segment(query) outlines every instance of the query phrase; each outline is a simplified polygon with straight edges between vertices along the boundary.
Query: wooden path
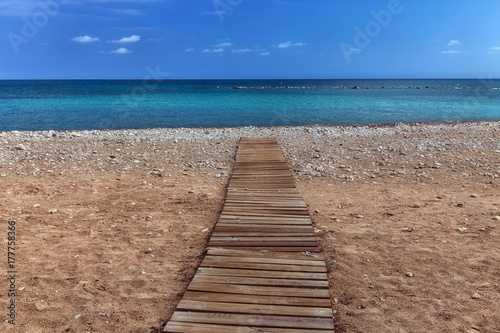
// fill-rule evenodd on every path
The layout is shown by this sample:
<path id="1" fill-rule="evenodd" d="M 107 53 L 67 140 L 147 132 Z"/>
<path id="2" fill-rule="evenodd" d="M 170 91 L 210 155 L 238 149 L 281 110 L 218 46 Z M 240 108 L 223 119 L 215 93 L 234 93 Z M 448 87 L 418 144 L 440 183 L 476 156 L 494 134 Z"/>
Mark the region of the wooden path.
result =
<path id="1" fill-rule="evenodd" d="M 229 183 L 225 205 L 208 244 L 208 252 L 163 332 L 243 333 L 252 332 L 286 333 L 333 332 L 333 318 L 325 262 L 318 246 L 306 204 L 296 189 L 292 175 L 275 139 L 271 138 L 241 138 L 231 179 Z"/>

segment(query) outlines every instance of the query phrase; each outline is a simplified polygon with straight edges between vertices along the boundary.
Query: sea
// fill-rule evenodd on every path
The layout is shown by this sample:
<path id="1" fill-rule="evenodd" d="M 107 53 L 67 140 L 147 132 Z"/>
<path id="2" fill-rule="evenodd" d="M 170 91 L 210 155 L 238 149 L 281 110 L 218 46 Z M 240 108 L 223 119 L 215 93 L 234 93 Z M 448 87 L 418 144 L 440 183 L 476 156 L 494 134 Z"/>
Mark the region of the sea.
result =
<path id="1" fill-rule="evenodd" d="M 500 120 L 500 79 L 483 79 L 409 80 L 188 80 L 6 80 L 0 81 L 0 131 L 86 130 L 164 128 L 197 128 L 254 126 L 258 127 L 311 125 L 316 124 L 342 125 L 347 124 L 375 124 L 415 122 L 451 122 Z"/>

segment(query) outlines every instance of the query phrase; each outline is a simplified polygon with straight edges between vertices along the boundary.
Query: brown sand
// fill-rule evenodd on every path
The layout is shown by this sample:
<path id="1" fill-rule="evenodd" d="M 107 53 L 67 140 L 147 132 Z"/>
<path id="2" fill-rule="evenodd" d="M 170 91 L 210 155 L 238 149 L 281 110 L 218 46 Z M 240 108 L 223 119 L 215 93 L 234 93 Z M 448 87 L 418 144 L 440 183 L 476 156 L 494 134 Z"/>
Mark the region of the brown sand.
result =
<path id="1" fill-rule="evenodd" d="M 336 332 L 500 332 L 500 208 L 500 122 L 484 123 L 399 125 L 367 127 L 327 127 L 148 130 L 105 132 L 80 132 L 0 133 L 0 211 L 2 239 L 7 240 L 8 220 L 16 220 L 16 327 L 2 320 L 0 332 L 155 332 L 168 320 L 204 253 L 206 241 L 222 207 L 225 187 L 239 136 L 276 136 L 290 162 L 298 188 L 309 206 L 318 237 L 328 259 Z M 0 282 L 2 317 L 7 319 L 7 245 L 5 240 Z"/>

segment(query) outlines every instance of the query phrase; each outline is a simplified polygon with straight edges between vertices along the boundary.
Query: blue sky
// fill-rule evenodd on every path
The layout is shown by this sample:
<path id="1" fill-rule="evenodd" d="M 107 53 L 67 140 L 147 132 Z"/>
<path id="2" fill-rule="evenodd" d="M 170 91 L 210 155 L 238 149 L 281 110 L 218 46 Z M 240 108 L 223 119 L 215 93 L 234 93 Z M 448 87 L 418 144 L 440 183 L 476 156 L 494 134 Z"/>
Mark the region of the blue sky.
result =
<path id="1" fill-rule="evenodd" d="M 0 0 L 0 79 L 131 78 L 141 79 L 151 74 L 171 79 L 248 78 L 457 78 L 500 77 L 500 1 L 496 0 L 260 0 Z"/>

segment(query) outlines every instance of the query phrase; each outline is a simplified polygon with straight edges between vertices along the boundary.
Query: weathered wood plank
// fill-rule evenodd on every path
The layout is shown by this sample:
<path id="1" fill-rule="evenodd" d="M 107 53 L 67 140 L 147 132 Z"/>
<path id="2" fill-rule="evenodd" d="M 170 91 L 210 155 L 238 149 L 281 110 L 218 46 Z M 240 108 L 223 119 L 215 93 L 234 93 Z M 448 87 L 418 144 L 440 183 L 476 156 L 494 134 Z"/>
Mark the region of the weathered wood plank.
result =
<path id="1" fill-rule="evenodd" d="M 207 252 L 208 255 L 227 256 L 243 257 L 260 258 L 269 258 L 270 253 L 266 251 L 243 251 L 230 249 L 216 248 L 209 248 Z M 279 258 L 285 259 L 300 260 L 306 257 L 309 261 L 313 260 L 322 261 L 324 262 L 324 258 L 323 254 L 319 253 L 279 253 Z"/>
<path id="2" fill-rule="evenodd" d="M 298 288 L 294 285 L 291 286 L 277 285 L 272 286 L 268 285 L 256 285 L 234 284 L 230 284 L 192 281 L 186 290 L 199 291 L 218 292 L 222 293 L 245 294 L 276 296 L 300 297 L 323 298 L 330 299 L 329 289 L 322 287 L 317 287 L 313 286 L 309 287 L 305 286 Z"/>
<path id="3" fill-rule="evenodd" d="M 284 305 L 314 307 L 323 307 L 327 308 L 331 307 L 331 301 L 328 299 L 295 297 L 273 296 L 250 295 L 240 294 L 227 294 L 208 292 L 187 291 L 183 298 L 187 300 L 215 302 L 251 304 Z"/>
<path id="4" fill-rule="evenodd" d="M 191 282 L 205 283 L 238 285 L 269 286 L 276 286 L 304 288 L 321 288 L 328 289 L 329 285 L 327 280 L 313 280 L 293 279 L 271 278 L 263 278 L 241 277 L 233 277 L 211 276 L 200 274 L 196 274 Z"/>
<path id="5" fill-rule="evenodd" d="M 254 326 L 241 326 L 236 324 L 230 325 L 226 324 L 222 325 L 198 323 L 171 322 L 165 330 L 165 332 L 188 333 L 201 333 L 199 332 L 208 333 L 254 333 L 258 332 L 277 333 L 284 333 L 283 328 L 279 328 L 267 327 L 262 330 L 256 330 Z M 286 333 L 314 333 L 331 332 L 331 330 L 315 330 L 299 328 L 287 328 Z"/>
<path id="6" fill-rule="evenodd" d="M 205 311 L 214 312 L 237 313 L 248 314 L 287 315 L 291 316 L 332 318 L 333 314 L 331 307 L 322 308 L 320 307 L 303 307 L 279 305 L 265 305 L 261 304 L 257 305 L 253 304 L 243 304 L 218 302 L 193 301 L 184 299 L 179 302 L 177 309 L 191 311 Z"/>
<path id="7" fill-rule="evenodd" d="M 198 270 L 199 273 L 203 273 L 204 276 L 213 276 L 236 277 L 249 277 L 272 278 L 298 279 L 313 280 L 321 280 L 326 281 L 326 276 L 322 273 L 298 272 L 269 271 L 261 270 L 252 270 L 240 269 L 224 268 L 200 267 Z"/>
<path id="8" fill-rule="evenodd" d="M 333 321 L 328 318 L 316 318 L 312 321 L 310 317 L 287 316 L 259 315 L 238 314 L 216 313 L 206 313 L 179 311 L 172 316 L 172 320 L 179 322 L 184 322 L 208 324 L 232 324 L 236 322 L 244 326 L 246 325 L 254 327 L 266 327 L 266 329 L 270 327 L 293 328 L 312 329 L 319 330 L 323 329 L 332 332 L 333 326 Z M 288 331 L 280 331 L 284 333 Z"/>

